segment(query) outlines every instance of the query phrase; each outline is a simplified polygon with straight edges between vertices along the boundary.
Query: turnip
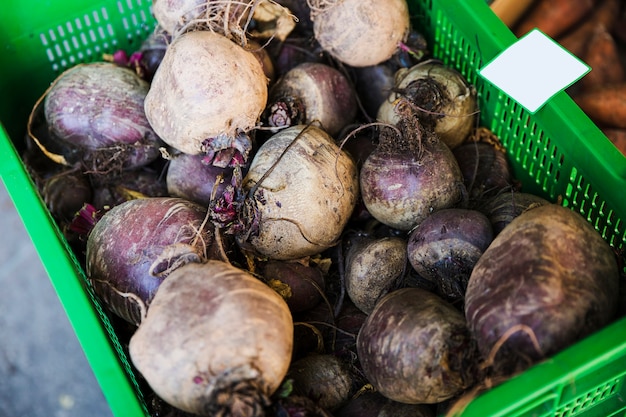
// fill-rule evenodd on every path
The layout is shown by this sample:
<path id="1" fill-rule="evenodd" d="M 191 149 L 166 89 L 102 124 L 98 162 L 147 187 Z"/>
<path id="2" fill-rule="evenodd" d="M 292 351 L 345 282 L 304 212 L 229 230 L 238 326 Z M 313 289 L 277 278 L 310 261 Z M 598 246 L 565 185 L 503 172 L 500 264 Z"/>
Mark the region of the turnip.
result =
<path id="1" fill-rule="evenodd" d="M 431 131 L 424 128 L 415 115 L 413 105 L 405 99 L 400 99 L 395 107 L 397 113 L 401 115 L 397 129 L 385 127 L 381 129 L 378 146 L 364 162 L 360 172 L 360 183 L 362 199 L 368 211 L 380 222 L 402 231 L 408 231 L 425 219 L 432 212 L 440 209 L 453 207 L 460 202 L 465 192 L 462 175 L 459 166 L 450 149 Z"/>
<path id="2" fill-rule="evenodd" d="M 265 416 L 263 409 L 269 405 L 270 397 L 280 385 L 289 368 L 293 343 L 293 322 L 285 301 L 274 291 L 247 272 L 223 261 L 211 260 L 204 263 L 189 263 L 173 271 L 161 285 L 150 305 L 147 316 L 130 339 L 129 348 L 130 358 L 137 369 L 157 395 L 170 404 L 184 411 L 205 416 Z"/>
<path id="3" fill-rule="evenodd" d="M 510 375 L 552 355 L 602 327 L 614 318 L 617 310 L 619 279 L 619 273 L 614 253 L 596 230 L 578 213 L 556 204 L 548 204 L 524 211 L 504 228 L 484 253 L 475 266 L 468 283 L 465 308 L 468 324 L 480 350 L 497 375 Z"/>
<path id="4" fill-rule="evenodd" d="M 452 149 L 461 144 L 468 136 L 476 124 L 478 110 L 477 93 L 475 87 L 469 83 L 458 71 L 437 61 L 430 60 L 419 63 L 409 68 L 402 68 L 397 71 L 395 77 L 395 88 L 386 101 L 382 103 L 378 111 L 377 119 L 384 122 L 397 123 L 398 116 L 394 109 L 394 103 L 400 97 L 405 97 L 415 105 L 420 111 L 418 115 L 421 123 L 427 127 L 433 129 L 442 141 Z"/>
<path id="5" fill-rule="evenodd" d="M 386 237 L 378 239 L 364 238 L 356 242 L 350 249 L 346 257 L 345 285 L 347 294 L 357 307 L 367 314 L 371 313 L 378 300 L 389 292 L 400 287 L 408 265 L 407 252 L 407 243 L 405 239 L 398 237 Z"/>
<path id="6" fill-rule="evenodd" d="M 242 184 L 246 197 L 241 215 L 242 229 L 237 235 L 237 240 L 242 248 L 276 260 L 290 260 L 318 254 L 336 244 L 355 206 L 359 190 L 356 166 L 352 158 L 339 148 L 328 134 L 318 127 L 298 125 L 282 130 L 271 137 L 258 149 Z"/>
<path id="7" fill-rule="evenodd" d="M 476 263 L 493 239 L 492 225 L 488 218 L 479 211 L 459 208 L 451 208 L 437 211 L 433 213 L 411 231 L 408 241 L 407 250 L 409 260 L 414 269 L 423 277 L 431 280 L 437 285 L 437 293 L 446 300 L 453 303 L 463 301 L 469 277 Z"/>
<path id="8" fill-rule="evenodd" d="M 239 160 L 246 161 L 252 148 L 252 139 L 249 133 L 255 126 L 267 102 L 267 80 L 262 67 L 255 55 L 224 36 L 210 31 L 196 31 L 182 34 L 174 39 L 168 48 L 154 77 L 145 100 L 145 113 L 153 128 L 166 143 L 179 151 L 190 154 L 206 154 L 211 162 L 217 154 L 224 152 L 228 156 L 217 158 L 225 164 L 232 164 Z"/>
<path id="9" fill-rule="evenodd" d="M 390 58 L 398 48 L 400 43 L 406 40 L 410 27 L 408 6 L 406 0 L 391 0 L 383 2 L 370 0 L 307 0 L 311 11 L 310 17 L 313 22 L 314 36 L 325 51 L 338 60 L 348 65 L 358 67 L 378 64 Z"/>
<path id="10" fill-rule="evenodd" d="M 228 37 L 240 40 L 246 35 L 242 34 L 247 26 L 250 10 L 254 2 L 250 1 L 216 0 L 155 0 L 152 8 L 152 12 L 159 26 L 167 33 L 174 37 L 186 32 L 201 30 L 215 31 Z"/>
<path id="11" fill-rule="evenodd" d="M 404 288 L 390 293 L 383 297 L 366 320 L 358 335 L 357 342 L 358 357 L 368 381 L 383 395 L 392 400 L 409 404 L 434 404 L 456 396 L 473 384 L 476 376 L 475 369 L 476 350 L 467 328 L 465 319 L 460 311 L 433 293 L 417 288 Z"/>
<path id="12" fill-rule="evenodd" d="M 56 162 L 77 166 L 94 173 L 118 172 L 124 169 L 130 169 L 146 165 L 160 157 L 159 148 L 162 143 L 148 121 L 144 112 L 144 100 L 148 92 L 149 84 L 132 70 L 107 62 L 93 62 L 72 67 L 57 77 L 43 97 L 43 110 L 51 140 L 62 142 L 63 152 L 57 156 Z M 38 103 L 32 111 L 37 111 Z"/>
<path id="13" fill-rule="evenodd" d="M 327 64 L 321 63 L 308 62 L 296 66 L 283 75 L 270 89 L 267 109 L 263 116 L 269 126 L 274 127 L 285 127 L 302 124 L 317 123 L 332 136 L 336 136 L 345 126 L 352 122 L 356 115 L 357 109 L 356 92 L 348 79 L 343 73 Z"/>
<path id="14" fill-rule="evenodd" d="M 96 293 L 110 310 L 119 316 L 134 324 L 140 323 L 144 318 L 151 301 L 160 285 L 173 270 L 187 263 L 198 262 L 210 258 L 218 258 L 220 254 L 211 225 L 206 223 L 206 209 L 196 204 L 180 198 L 162 197 L 131 199 L 110 209 L 97 222 L 89 234 L 86 251 L 86 273 Z"/>

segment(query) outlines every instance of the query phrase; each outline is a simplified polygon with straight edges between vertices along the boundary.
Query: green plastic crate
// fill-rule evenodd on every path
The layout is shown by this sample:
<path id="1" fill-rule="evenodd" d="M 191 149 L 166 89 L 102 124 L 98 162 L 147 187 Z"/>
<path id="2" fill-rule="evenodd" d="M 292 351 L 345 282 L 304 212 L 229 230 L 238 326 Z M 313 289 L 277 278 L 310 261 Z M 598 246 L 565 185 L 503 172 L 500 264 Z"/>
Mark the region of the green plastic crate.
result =
<path id="1" fill-rule="evenodd" d="M 40 1 L 8 0 L 0 17 L 0 46 L 2 50 L 0 72 L 0 153 L 3 157 L 0 167 L 0 175 L 22 219 L 115 417 L 148 416 L 144 393 L 110 322 L 88 286 L 84 273 L 50 216 L 18 156 L 22 149 L 27 118 L 32 106 L 49 84 L 62 70 L 79 62 L 100 60 L 103 53 L 123 49 L 132 53 L 155 25 L 148 0 L 76 0 Z M 477 70 L 516 39 L 509 29 L 492 13 L 484 0 L 409 0 L 415 27 L 426 36 L 436 57 L 461 71 L 478 89 L 481 108 L 481 122 L 500 137 L 508 151 L 516 175 L 526 190 L 560 203 L 582 214 L 616 250 L 626 249 L 626 159 L 564 92 L 559 94 L 533 116 L 477 75 Z M 513 416 L 523 417 L 626 416 L 626 318 L 622 318 L 564 351 L 476 398 L 462 414 L 466 417 Z"/>

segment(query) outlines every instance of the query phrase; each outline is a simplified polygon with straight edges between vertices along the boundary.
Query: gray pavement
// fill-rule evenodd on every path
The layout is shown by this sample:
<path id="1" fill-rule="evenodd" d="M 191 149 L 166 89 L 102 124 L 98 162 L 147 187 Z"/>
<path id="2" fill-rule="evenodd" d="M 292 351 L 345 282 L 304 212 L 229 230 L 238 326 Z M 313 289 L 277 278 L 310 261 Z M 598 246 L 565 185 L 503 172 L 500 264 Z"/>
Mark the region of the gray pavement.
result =
<path id="1" fill-rule="evenodd" d="M 112 417 L 111 412 L 59 301 L 26 231 L 4 186 L 0 180 L 0 315 L 0 417 Z"/>

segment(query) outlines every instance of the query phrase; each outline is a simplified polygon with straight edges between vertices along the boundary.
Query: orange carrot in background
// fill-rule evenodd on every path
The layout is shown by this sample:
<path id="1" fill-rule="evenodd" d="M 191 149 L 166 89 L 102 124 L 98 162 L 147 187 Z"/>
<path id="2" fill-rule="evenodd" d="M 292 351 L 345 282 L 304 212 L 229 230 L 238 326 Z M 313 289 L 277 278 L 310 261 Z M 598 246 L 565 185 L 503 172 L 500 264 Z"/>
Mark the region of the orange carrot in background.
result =
<path id="1" fill-rule="evenodd" d="M 521 17 L 525 15 L 529 9 L 533 7 L 535 0 L 494 0 L 490 5 L 491 10 L 510 28 L 514 27 Z"/>
<path id="2" fill-rule="evenodd" d="M 626 80 L 624 67 L 621 61 L 619 53 L 618 45 L 613 36 L 603 24 L 598 24 L 588 41 L 586 49 L 581 59 L 593 69 L 580 81 L 580 89 L 590 89 L 599 86 L 610 84 L 616 84 Z"/>
<path id="3" fill-rule="evenodd" d="M 515 26 L 514 32 L 518 37 L 522 36 L 534 28 L 538 28 L 550 37 L 555 38 L 566 32 L 594 9 L 599 0 L 538 0 L 533 6 L 518 22 Z"/>
<path id="4" fill-rule="evenodd" d="M 598 126 L 606 128 L 612 127 L 626 129 L 626 81 L 618 84 L 608 84 L 589 90 L 584 91 L 572 97 L 579 106 Z"/>
<path id="5" fill-rule="evenodd" d="M 582 56 L 586 48 L 588 42 L 597 26 L 602 24 L 610 31 L 612 31 L 619 15 L 621 4 L 621 0 L 601 0 L 595 7 L 590 15 L 569 31 L 561 36 L 555 38 L 561 45 L 578 57 Z M 574 3 L 578 2 L 575 0 L 570 0 Z"/>

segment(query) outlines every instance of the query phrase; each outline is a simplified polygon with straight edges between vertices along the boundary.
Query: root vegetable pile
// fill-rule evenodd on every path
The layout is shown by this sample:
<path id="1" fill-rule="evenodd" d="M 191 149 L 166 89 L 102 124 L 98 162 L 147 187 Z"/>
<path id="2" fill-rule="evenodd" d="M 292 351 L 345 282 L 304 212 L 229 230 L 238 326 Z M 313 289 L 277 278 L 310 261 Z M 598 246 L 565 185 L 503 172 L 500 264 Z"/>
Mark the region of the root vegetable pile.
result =
<path id="1" fill-rule="evenodd" d="M 103 62 L 78 65 L 59 75 L 34 106 L 27 127 L 24 163 L 43 199 L 85 271 L 90 290 L 104 309 L 148 398 L 157 398 L 148 405 L 151 415 L 248 417 L 267 416 L 434 416 L 476 390 L 492 386 L 562 350 L 623 314 L 618 305 L 620 270 L 613 250 L 580 214 L 526 191 L 514 177 L 506 150 L 489 127 L 479 126 L 477 92 L 458 71 L 431 58 L 419 27 L 411 27 L 406 0 L 380 2 L 356 0 L 256 1 L 155 0 L 153 12 L 158 24 L 153 35 L 130 56 L 123 50 L 104 56 Z"/>

